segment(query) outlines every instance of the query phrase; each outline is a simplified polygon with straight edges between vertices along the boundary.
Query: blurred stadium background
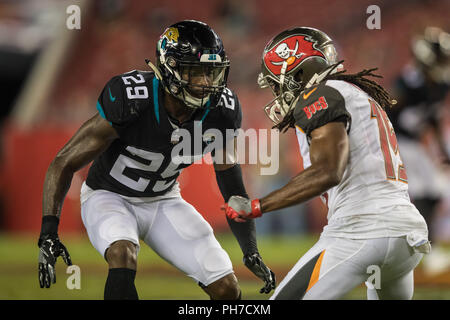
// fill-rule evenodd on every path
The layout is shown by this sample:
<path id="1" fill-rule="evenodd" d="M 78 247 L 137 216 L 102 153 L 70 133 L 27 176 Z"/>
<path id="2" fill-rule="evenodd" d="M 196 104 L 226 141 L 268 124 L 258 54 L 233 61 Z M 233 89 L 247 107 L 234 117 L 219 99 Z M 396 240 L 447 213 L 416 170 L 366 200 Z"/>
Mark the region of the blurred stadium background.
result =
<path id="1" fill-rule="evenodd" d="M 270 100 L 269 93 L 258 89 L 256 82 L 262 50 L 269 39 L 284 29 L 300 25 L 316 27 L 328 33 L 335 41 L 341 59 L 345 59 L 346 69 L 352 72 L 371 67 L 378 67 L 382 85 L 389 88 L 403 66 L 411 60 L 410 39 L 430 24 L 449 30 L 450 0 L 403 0 L 399 1 L 349 0 L 344 1 L 260 0 L 206 0 L 202 1 L 124 0 L 69 1 L 55 0 L 0 0 L 0 90 L 1 94 L 0 193 L 0 299 L 102 299 L 108 265 L 89 243 L 80 218 L 79 191 L 88 169 L 77 172 L 65 201 L 60 226 L 60 237 L 71 253 L 73 262 L 81 268 L 81 290 L 67 290 L 66 283 L 67 276 L 63 262 L 57 264 L 57 284 L 50 289 L 39 289 L 37 275 L 37 240 L 40 228 L 42 187 L 46 170 L 56 153 L 82 123 L 96 113 L 96 100 L 105 83 L 114 75 L 134 69 L 147 69 L 144 58 L 154 59 L 156 42 L 165 27 L 179 20 L 194 19 L 206 22 L 220 34 L 232 63 L 228 86 L 236 91 L 241 101 L 244 115 L 243 128 L 270 128 L 271 124 L 261 108 Z M 326 213 L 320 202 L 316 199 L 302 205 L 265 216 L 257 221 L 259 247 L 264 259 L 275 270 L 279 281 L 316 240 L 326 221 Z M 196 207 L 213 226 L 218 239 L 231 256 L 246 299 L 267 299 L 257 293 L 261 283 L 242 266 L 240 249 L 230 233 L 223 214 L 219 209 L 222 199 L 215 182 L 212 166 L 194 165 L 184 171 L 180 178 L 183 196 Z M 136 285 L 142 299 L 207 299 L 206 293 L 143 245 L 138 259 L 139 263 Z M 279 174 L 272 176 L 259 176 L 260 165 L 243 165 L 245 182 L 251 198 L 264 195 L 287 182 L 302 166 L 294 133 L 289 133 L 281 138 Z M 432 272 L 422 264 L 416 270 L 416 299 L 450 299 L 450 273 L 445 256 L 433 262 Z M 450 241 L 450 187 L 434 218 L 436 237 L 444 249 Z M 73 3 L 81 7 L 81 30 L 70 30 L 66 28 L 67 7 Z M 367 6 L 377 4 L 381 10 L 381 30 L 366 29 Z M 450 98 L 448 94 L 441 120 L 447 125 L 447 146 L 450 150 Z M 346 298 L 365 299 L 365 289 L 361 287 L 356 289 Z M 449 168 L 442 167 L 443 180 L 449 181 Z M 433 151 L 433 143 L 424 134 L 423 141 Z"/>

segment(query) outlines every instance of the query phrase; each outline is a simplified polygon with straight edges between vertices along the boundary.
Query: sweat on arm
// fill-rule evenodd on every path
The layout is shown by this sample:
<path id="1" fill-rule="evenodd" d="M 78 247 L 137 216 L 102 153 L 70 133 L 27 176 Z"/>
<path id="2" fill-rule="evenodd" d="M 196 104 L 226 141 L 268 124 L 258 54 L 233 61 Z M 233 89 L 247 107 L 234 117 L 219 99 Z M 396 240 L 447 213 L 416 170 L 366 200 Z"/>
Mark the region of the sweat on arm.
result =
<path id="1" fill-rule="evenodd" d="M 117 136 L 116 132 L 101 116 L 97 114 L 83 124 L 69 141 L 58 153 L 50 165 L 45 178 L 43 194 L 43 215 L 53 215 L 59 217 L 61 210 L 64 198 L 69 189 L 74 173 L 88 164 L 105 150 Z"/>

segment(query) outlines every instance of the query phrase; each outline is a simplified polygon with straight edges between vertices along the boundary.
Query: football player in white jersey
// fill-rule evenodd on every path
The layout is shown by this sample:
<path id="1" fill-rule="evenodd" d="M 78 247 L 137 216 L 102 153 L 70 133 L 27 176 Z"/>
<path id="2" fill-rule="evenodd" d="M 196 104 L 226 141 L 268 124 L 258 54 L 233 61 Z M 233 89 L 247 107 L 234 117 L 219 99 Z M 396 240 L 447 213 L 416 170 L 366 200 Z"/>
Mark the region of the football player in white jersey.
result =
<path id="1" fill-rule="evenodd" d="M 328 209 L 328 223 L 325 227 L 318 242 L 298 261 L 279 285 L 271 299 L 339 299 L 364 281 L 368 287 L 368 297 L 386 299 L 411 299 L 413 295 L 413 270 L 430 249 L 427 226 L 424 219 L 409 199 L 406 173 L 401 160 L 395 134 L 385 112 L 394 102 L 383 88 L 366 76 L 375 76 L 370 69 L 356 74 L 346 74 L 337 58 L 336 51 L 331 39 L 323 32 L 314 28 L 298 27 L 284 31 L 272 39 L 264 49 L 261 73 L 257 80 L 261 88 L 270 87 L 275 97 L 265 108 L 266 113 L 280 131 L 295 128 L 305 169 L 283 187 L 262 198 L 251 200 L 236 196 L 230 198 L 225 207 L 228 217 L 240 221 L 258 217 L 265 213 L 300 203 L 317 196 L 321 197 Z"/>

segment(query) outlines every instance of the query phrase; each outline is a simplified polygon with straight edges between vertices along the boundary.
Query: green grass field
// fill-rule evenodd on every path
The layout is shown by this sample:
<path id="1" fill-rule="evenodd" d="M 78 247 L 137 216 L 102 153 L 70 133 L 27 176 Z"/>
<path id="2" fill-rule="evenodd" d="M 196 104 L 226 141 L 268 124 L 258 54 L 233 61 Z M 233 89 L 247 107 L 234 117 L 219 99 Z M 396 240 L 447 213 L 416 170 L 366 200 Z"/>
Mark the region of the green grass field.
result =
<path id="1" fill-rule="evenodd" d="M 107 264 L 92 246 L 86 236 L 76 236 L 62 235 L 62 240 L 70 252 L 73 263 L 79 266 L 81 270 L 81 289 L 68 290 L 66 282 L 70 275 L 66 273 L 66 267 L 61 258 L 56 265 L 57 283 L 49 289 L 39 289 L 37 274 L 37 261 L 38 251 L 35 236 L 0 234 L 0 300 L 15 300 L 26 299 L 38 300 L 43 299 L 103 299 L 103 293 L 107 272 Z M 179 300 L 187 300 L 208 299 L 207 295 L 198 286 L 195 282 L 164 261 L 142 242 L 138 260 L 138 271 L 136 279 L 136 285 L 140 299 Z M 279 282 L 300 257 L 314 244 L 317 238 L 313 236 L 292 236 L 290 237 L 262 237 L 258 239 L 260 251 L 264 259 L 276 273 Z M 263 283 L 251 274 L 241 263 L 242 255 L 236 240 L 229 234 L 217 234 L 218 240 L 229 254 L 233 263 L 242 291 L 244 299 L 264 300 L 269 297 L 258 292 Z M 416 286 L 414 299 L 450 299 L 450 286 Z M 350 292 L 346 299 L 366 299 L 365 288 L 361 286 Z"/>

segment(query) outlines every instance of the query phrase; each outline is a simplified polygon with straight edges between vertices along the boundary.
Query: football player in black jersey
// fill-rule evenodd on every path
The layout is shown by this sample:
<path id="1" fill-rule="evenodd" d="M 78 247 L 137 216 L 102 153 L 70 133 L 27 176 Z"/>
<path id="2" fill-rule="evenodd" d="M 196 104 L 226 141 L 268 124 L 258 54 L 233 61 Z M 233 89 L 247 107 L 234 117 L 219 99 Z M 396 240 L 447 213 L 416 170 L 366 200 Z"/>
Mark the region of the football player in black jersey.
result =
<path id="1" fill-rule="evenodd" d="M 447 187 L 439 183 L 441 173 L 436 163 L 450 164 L 450 155 L 445 145 L 445 130 L 442 119 L 442 112 L 445 105 L 444 101 L 448 94 L 450 86 L 450 34 L 439 28 L 430 26 L 426 28 L 422 34 L 413 38 L 411 47 L 414 60 L 403 68 L 402 72 L 394 81 L 394 93 L 398 103 L 387 111 L 402 148 L 403 159 L 409 172 L 410 192 L 413 201 L 423 214 L 430 228 L 430 235 L 432 242 L 434 234 L 432 219 L 433 214 Z M 441 158 L 439 161 L 433 160 L 429 153 L 424 147 L 421 141 L 426 130 L 431 132 Z"/>
<path id="2" fill-rule="evenodd" d="M 54 266 L 56 258 L 61 255 L 67 264 L 71 263 L 68 252 L 59 240 L 57 232 L 62 204 L 75 172 L 94 160 L 81 192 L 82 218 L 92 244 L 106 260 L 109 266 L 109 272 L 105 287 L 104 299 L 138 299 L 134 283 L 140 238 L 167 261 L 198 282 L 211 299 L 240 299 L 241 293 L 229 257 L 217 241 L 210 226 L 197 211 L 180 196 L 177 179 L 182 169 L 190 165 L 194 158 L 201 158 L 208 141 L 202 138 L 200 149 L 194 147 L 192 153 L 179 155 L 173 152 L 179 143 L 183 143 L 187 132 L 193 138 L 197 130 L 216 129 L 224 138 L 226 129 L 236 130 L 241 124 L 241 108 L 237 96 L 226 87 L 229 64 L 221 39 L 209 26 L 201 22 L 189 20 L 176 23 L 165 30 L 157 44 L 157 65 L 145 60 L 152 70 L 147 72 L 134 70 L 114 77 L 106 84 L 97 102 L 98 113 L 84 124 L 60 151 L 49 167 L 44 185 L 42 229 L 39 240 L 39 279 L 41 287 L 48 287 L 55 282 Z M 245 265 L 265 283 L 260 292 L 269 293 L 275 286 L 275 275 L 263 262 L 258 252 L 254 224 L 251 220 L 242 225 L 228 218 L 229 224 L 241 247 Z M 234 147 L 231 152 L 223 152 L 223 158 L 214 163 L 217 182 L 225 201 L 234 195 L 247 196 L 243 183 L 240 166 L 235 162 Z M 235 143 L 232 136 L 230 141 L 224 141 L 223 146 Z M 187 157 L 192 161 L 178 161 Z"/>
<path id="3" fill-rule="evenodd" d="M 401 73 L 394 81 L 394 93 L 398 102 L 388 113 L 402 149 L 402 157 L 409 174 L 410 194 L 413 202 L 425 218 L 429 227 L 430 239 L 434 244 L 433 251 L 424 261 L 423 266 L 426 273 L 435 274 L 448 269 L 450 265 L 450 257 L 444 248 L 438 245 L 435 216 L 440 204 L 445 197 L 449 187 L 445 175 L 445 166 L 450 165 L 450 152 L 446 146 L 445 135 L 445 123 L 442 119 L 446 104 L 445 100 L 448 95 L 450 87 L 450 34 L 442 29 L 437 27 L 429 26 L 420 34 L 412 38 L 411 45 L 413 60 L 404 66 Z M 422 140 L 425 133 L 430 133 L 436 147 L 437 157 L 423 144 Z"/>

